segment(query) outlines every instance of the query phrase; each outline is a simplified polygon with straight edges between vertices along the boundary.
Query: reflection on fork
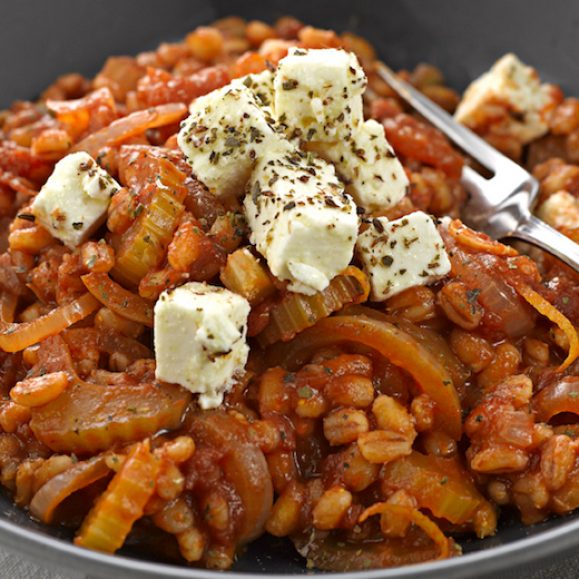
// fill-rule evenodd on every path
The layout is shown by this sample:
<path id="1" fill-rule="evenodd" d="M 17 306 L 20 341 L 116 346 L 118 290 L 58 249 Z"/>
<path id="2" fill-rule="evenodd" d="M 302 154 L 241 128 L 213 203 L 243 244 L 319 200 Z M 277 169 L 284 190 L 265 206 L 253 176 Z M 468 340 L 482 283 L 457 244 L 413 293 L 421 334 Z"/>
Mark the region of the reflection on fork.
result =
<path id="1" fill-rule="evenodd" d="M 579 272 L 579 245 L 530 213 L 539 192 L 539 182 L 518 164 L 502 154 L 470 130 L 455 121 L 453 117 L 408 83 L 402 80 L 386 65 L 380 64 L 378 73 L 400 96 L 466 153 L 494 174 L 488 180 L 468 165 L 464 167 L 461 180 L 469 194 L 469 199 L 461 211 L 461 217 L 465 224 L 496 239 L 513 238 L 528 242 L 556 256 L 575 270 Z"/>

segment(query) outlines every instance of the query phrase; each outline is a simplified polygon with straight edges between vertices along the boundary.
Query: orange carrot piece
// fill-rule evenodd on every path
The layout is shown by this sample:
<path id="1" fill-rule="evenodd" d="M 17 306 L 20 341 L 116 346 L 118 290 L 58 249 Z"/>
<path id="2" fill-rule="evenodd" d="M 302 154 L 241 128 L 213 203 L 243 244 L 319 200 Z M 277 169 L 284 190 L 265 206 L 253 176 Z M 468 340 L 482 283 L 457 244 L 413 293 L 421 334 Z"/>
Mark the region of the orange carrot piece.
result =
<path id="1" fill-rule="evenodd" d="M 451 543 L 441 530 L 436 523 L 416 509 L 408 506 L 399 505 L 382 502 L 383 503 L 377 503 L 366 509 L 359 518 L 360 523 L 364 522 L 368 517 L 378 514 L 385 516 L 390 515 L 397 519 L 406 518 L 417 526 L 420 527 L 439 549 L 439 554 L 438 559 L 444 559 L 450 557 L 450 551 Z"/>
<path id="2" fill-rule="evenodd" d="M 484 233 L 477 232 L 467 227 L 459 219 L 453 219 L 448 226 L 448 232 L 459 243 L 464 246 L 477 251 L 489 253 L 494 255 L 512 257 L 519 255 L 518 251 L 513 248 L 492 239 Z"/>
<path id="3" fill-rule="evenodd" d="M 533 308 L 546 317 L 560 328 L 568 338 L 569 344 L 569 351 L 567 357 L 558 368 L 559 371 L 563 371 L 573 363 L 577 358 L 579 354 L 579 338 L 576 330 L 572 323 L 547 300 L 529 286 L 521 284 L 516 288 L 518 292 Z"/>

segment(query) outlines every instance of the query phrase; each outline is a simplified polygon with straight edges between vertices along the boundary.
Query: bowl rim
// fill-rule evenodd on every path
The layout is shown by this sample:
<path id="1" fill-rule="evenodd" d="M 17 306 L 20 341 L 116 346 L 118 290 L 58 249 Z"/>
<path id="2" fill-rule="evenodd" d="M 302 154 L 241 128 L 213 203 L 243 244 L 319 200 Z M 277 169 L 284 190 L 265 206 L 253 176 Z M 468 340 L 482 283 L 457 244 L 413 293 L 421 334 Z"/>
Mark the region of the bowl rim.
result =
<path id="1" fill-rule="evenodd" d="M 234 579 L 256 576 L 256 572 L 238 571 L 215 571 L 140 560 L 120 555 L 112 555 L 81 548 L 66 540 L 47 536 L 38 531 L 28 529 L 0 517 L 0 538 L 3 546 L 56 568 L 80 571 L 92 577 L 131 577 L 166 579 Z M 453 558 L 410 565 L 402 567 L 340 573 L 323 573 L 342 579 L 441 579 L 456 579 L 467 576 L 474 579 L 473 566 L 477 569 L 477 573 L 492 573 L 529 564 L 579 546 L 579 516 L 531 536 L 501 545 Z M 265 578 L 280 579 L 301 576 L 296 574 L 258 573 Z"/>

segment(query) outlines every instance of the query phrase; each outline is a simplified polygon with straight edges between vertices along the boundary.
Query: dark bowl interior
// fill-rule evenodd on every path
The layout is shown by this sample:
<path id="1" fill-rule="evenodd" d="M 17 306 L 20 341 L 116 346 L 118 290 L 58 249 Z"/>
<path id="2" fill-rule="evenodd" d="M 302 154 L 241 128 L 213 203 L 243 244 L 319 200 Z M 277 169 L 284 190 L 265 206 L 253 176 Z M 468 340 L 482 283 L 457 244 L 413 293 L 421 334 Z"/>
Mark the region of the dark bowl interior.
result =
<path id="1" fill-rule="evenodd" d="M 559 83 L 568 94 L 579 94 L 579 3 L 566 0 L 508 0 L 436 0 L 377 0 L 265 1 L 217 0 L 213 1 L 173 0 L 167 3 L 154 0 L 93 1 L 89 0 L 27 0 L 3 0 L 0 42 L 0 107 L 18 98 L 33 98 L 59 74 L 75 71 L 93 75 L 109 54 L 129 54 L 155 47 L 159 42 L 178 38 L 198 25 L 231 14 L 271 21 L 284 14 L 292 14 L 315 25 L 360 33 L 372 41 L 385 61 L 395 68 L 412 67 L 420 62 L 430 62 L 442 68 L 450 85 L 460 90 L 505 52 L 512 51 L 537 68 L 544 79 Z M 579 545 L 579 514 L 529 527 L 506 519 L 497 536 L 483 541 L 466 540 L 462 544 L 467 557 L 404 569 L 369 572 L 359 577 L 437 577 L 441 578 L 515 576 L 523 571 L 565 556 Z M 0 541 L 48 565 L 73 568 L 95 577 L 217 577 L 214 573 L 180 567 L 151 565 L 130 547 L 123 550 L 124 557 L 108 557 L 74 548 L 66 531 L 35 524 L 6 496 L 0 495 Z M 233 571 L 251 574 L 306 574 L 304 564 L 286 541 L 263 538 L 252 545 Z"/>

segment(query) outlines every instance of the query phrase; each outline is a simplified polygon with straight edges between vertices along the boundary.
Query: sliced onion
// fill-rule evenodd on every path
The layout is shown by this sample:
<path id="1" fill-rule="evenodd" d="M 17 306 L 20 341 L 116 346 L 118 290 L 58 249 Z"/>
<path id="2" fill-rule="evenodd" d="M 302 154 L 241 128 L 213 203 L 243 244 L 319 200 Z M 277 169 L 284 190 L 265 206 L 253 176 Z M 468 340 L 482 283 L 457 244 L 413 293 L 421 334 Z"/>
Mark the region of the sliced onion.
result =
<path id="1" fill-rule="evenodd" d="M 281 365 L 290 370 L 294 370 L 304 365 L 315 351 L 328 346 L 345 342 L 358 343 L 373 349 L 395 365 L 404 369 L 412 376 L 419 386 L 436 404 L 435 420 L 437 425 L 454 439 L 459 440 L 462 432 L 461 409 L 459 398 L 450 375 L 436 357 L 415 338 L 408 333 L 390 323 L 363 316 L 340 316 L 322 320 L 300 334 L 291 343 L 275 345 L 267 355 L 270 365 Z"/>
<path id="2" fill-rule="evenodd" d="M 51 523 L 57 508 L 63 501 L 75 492 L 88 486 L 106 476 L 110 471 L 106 464 L 104 455 L 100 455 L 89 460 L 78 463 L 69 469 L 54 477 L 44 484 L 33 497 L 30 506 L 31 514 L 47 525 Z"/>
<path id="3" fill-rule="evenodd" d="M 534 326 L 535 320 L 532 313 L 520 299 L 515 289 L 504 281 L 493 269 L 496 260 L 496 256 L 469 254 L 457 248 L 452 253 L 451 259 L 452 265 L 452 272 L 471 289 L 479 289 L 478 301 L 484 308 L 487 313 L 488 322 L 510 337 L 519 337 L 529 333 Z"/>
<path id="4" fill-rule="evenodd" d="M 81 278 L 88 291 L 103 304 L 115 313 L 122 317 L 145 325 L 149 327 L 153 327 L 153 305 L 138 295 L 124 288 L 115 282 L 105 273 L 93 273 L 81 276 Z"/>
<path id="5" fill-rule="evenodd" d="M 470 375 L 470 373 L 459 360 L 443 337 L 431 329 L 419 326 L 407 320 L 389 315 L 379 311 L 363 305 L 356 305 L 347 307 L 342 311 L 343 315 L 362 315 L 396 325 L 416 339 L 428 350 L 433 354 L 450 374 L 454 384 L 459 388 L 463 385 Z"/>
<path id="6" fill-rule="evenodd" d="M 197 445 L 206 445 L 223 451 L 223 458 L 220 462 L 225 477 L 235 490 L 243 506 L 243 517 L 237 539 L 241 544 L 249 542 L 263 533 L 264 526 L 273 506 L 273 484 L 263 452 L 256 446 L 248 442 L 245 427 L 234 417 L 224 411 L 207 411 L 194 415 L 191 422 L 191 431 Z"/>
<path id="7" fill-rule="evenodd" d="M 248 543 L 262 534 L 264 529 L 265 523 L 271 512 L 273 504 L 273 487 L 271 478 L 263 452 L 255 446 L 246 443 L 228 452 L 221 463 L 222 468 L 226 478 L 232 485 L 240 498 L 244 508 L 243 519 L 237 540 L 242 544 Z"/>
<path id="8" fill-rule="evenodd" d="M 85 318 L 95 311 L 100 307 L 100 302 L 89 293 L 86 294 L 68 304 L 59 307 L 33 321 L 19 324 L 4 324 L 0 332 L 0 348 L 6 352 L 16 352 L 24 349 L 64 330 L 75 323 Z"/>
<path id="9" fill-rule="evenodd" d="M 184 104 L 172 103 L 149 108 L 132 113 L 113 122 L 109 125 L 89 135 L 73 147 L 72 152 L 79 151 L 85 151 L 95 158 L 104 146 L 115 146 L 135 136 L 142 134 L 149 129 L 156 128 L 176 123 L 183 119 L 187 113 L 187 108 Z"/>
<path id="10" fill-rule="evenodd" d="M 378 541 L 347 542 L 339 536 L 315 531 L 291 537 L 299 553 L 314 565 L 316 569 L 338 572 L 359 571 L 366 571 L 370 569 L 381 569 L 419 563 L 435 559 L 439 553 L 437 546 L 431 543 L 426 544 L 418 532 L 411 530 L 408 538 L 398 539 L 385 539 Z"/>

